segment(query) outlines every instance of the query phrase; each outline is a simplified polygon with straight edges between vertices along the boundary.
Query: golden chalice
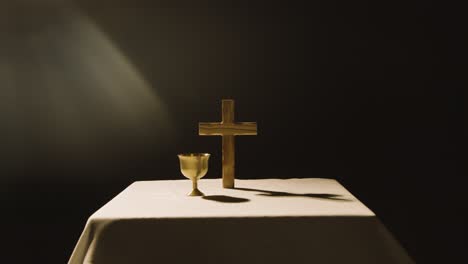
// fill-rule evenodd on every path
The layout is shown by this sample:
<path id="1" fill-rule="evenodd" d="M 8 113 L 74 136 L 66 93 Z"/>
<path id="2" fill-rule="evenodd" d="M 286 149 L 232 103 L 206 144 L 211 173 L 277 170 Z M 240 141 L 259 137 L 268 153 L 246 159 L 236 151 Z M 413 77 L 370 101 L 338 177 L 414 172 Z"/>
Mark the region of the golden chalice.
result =
<path id="1" fill-rule="evenodd" d="M 201 196 L 205 195 L 198 189 L 198 180 L 205 176 L 208 170 L 208 162 L 210 155 L 209 153 L 187 153 L 185 154 L 180 154 L 178 155 L 180 163 L 180 168 L 183 175 L 188 178 L 191 179 L 193 188 L 191 192 L 187 195 L 192 196 Z"/>

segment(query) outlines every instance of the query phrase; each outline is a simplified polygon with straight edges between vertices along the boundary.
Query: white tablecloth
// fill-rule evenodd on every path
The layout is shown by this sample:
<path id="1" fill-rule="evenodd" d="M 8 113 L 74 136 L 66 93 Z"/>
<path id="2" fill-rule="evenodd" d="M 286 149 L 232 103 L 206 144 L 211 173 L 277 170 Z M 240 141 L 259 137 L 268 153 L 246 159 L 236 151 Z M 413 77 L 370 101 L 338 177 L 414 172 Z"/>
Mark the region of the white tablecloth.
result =
<path id="1" fill-rule="evenodd" d="M 84 263 L 110 264 L 127 263 L 182 263 L 187 260 L 193 263 L 367 263 L 413 263 L 406 253 L 371 211 L 334 179 L 296 179 L 236 180 L 236 189 L 222 189 L 220 179 L 202 179 L 198 187 L 205 193 L 205 197 L 186 197 L 192 185 L 188 180 L 154 181 L 135 182 L 90 217 L 70 259 L 69 264 Z"/>

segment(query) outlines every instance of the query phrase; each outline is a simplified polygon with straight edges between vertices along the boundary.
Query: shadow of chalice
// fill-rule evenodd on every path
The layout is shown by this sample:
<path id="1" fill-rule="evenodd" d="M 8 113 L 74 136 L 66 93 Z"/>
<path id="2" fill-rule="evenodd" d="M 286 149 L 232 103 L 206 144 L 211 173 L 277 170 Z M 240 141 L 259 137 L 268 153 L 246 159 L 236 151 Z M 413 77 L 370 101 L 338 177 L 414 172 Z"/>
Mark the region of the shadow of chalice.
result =
<path id="1" fill-rule="evenodd" d="M 180 163 L 180 167 L 181 171 L 184 176 L 192 181 L 192 191 L 187 195 L 192 196 L 201 196 L 205 195 L 198 189 L 198 180 L 205 176 L 208 170 L 208 162 L 210 155 L 209 153 L 186 153 L 178 155 Z"/>

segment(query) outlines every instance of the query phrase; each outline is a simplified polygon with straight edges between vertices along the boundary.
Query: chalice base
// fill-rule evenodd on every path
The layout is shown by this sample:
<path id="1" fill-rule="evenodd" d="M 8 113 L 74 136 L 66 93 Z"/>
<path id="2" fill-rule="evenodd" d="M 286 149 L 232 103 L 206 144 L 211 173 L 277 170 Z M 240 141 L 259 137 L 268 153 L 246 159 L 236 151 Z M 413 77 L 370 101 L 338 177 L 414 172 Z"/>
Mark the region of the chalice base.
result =
<path id="1" fill-rule="evenodd" d="M 203 194 L 198 188 L 194 189 L 187 195 L 190 196 L 204 196 L 204 192 Z"/>

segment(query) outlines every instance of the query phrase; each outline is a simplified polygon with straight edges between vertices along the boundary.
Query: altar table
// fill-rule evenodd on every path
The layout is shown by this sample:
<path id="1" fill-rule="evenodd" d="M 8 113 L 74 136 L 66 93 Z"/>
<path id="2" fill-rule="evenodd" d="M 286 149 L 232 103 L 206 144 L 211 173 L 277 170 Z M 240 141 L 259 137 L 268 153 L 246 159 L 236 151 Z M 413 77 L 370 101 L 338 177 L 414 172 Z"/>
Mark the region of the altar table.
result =
<path id="1" fill-rule="evenodd" d="M 307 179 L 290 179 L 236 180 L 236 189 L 222 189 L 221 179 L 202 179 L 199 184 L 200 190 L 205 193 L 205 197 L 189 197 L 185 195 L 191 190 L 191 182 L 187 180 L 149 181 L 135 182 L 90 217 L 68 263 L 70 264 L 87 263 L 103 264 L 138 263 L 275 263 L 352 263 L 367 264 L 414 263 L 405 251 L 370 210 L 335 180 L 311 178 Z"/>

